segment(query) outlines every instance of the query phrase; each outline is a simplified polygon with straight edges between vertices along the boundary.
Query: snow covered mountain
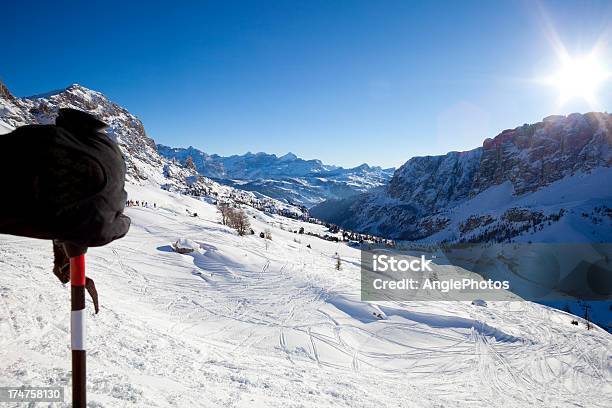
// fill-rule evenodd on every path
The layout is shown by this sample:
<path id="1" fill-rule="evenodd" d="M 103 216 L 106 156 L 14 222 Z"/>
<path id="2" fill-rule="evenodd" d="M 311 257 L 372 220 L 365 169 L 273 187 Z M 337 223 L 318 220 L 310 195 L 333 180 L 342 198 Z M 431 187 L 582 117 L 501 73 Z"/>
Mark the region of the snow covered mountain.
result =
<path id="1" fill-rule="evenodd" d="M 328 199 L 340 199 L 362 193 L 374 187 L 381 186 L 389 181 L 395 169 L 383 169 L 379 167 L 372 167 L 365 164 L 349 169 L 324 164 L 318 160 L 304 160 L 291 153 L 278 157 L 274 154 L 258 153 L 223 157 L 215 154 L 211 155 L 192 147 L 186 148 L 174 148 L 158 145 L 158 152 L 166 158 L 175 159 L 184 164 L 187 160 L 191 160 L 200 174 L 212 178 L 221 183 L 238 187 L 243 190 L 254 191 L 276 199 L 309 207 Z"/>
<path id="2" fill-rule="evenodd" d="M 54 123 L 59 108 L 66 107 L 77 109 L 91 113 L 109 125 L 105 132 L 117 142 L 125 158 L 127 169 L 127 181 L 136 184 L 157 186 L 167 190 L 175 191 L 244 203 L 274 212 L 289 212 L 301 215 L 301 209 L 262 195 L 222 185 L 197 173 L 194 169 L 159 155 L 154 140 L 147 136 L 142 122 L 124 108 L 111 101 L 101 93 L 76 84 L 63 89 L 29 97 L 23 98 L 14 97 L 4 84 L 0 81 L 0 134 L 8 132 L 16 127 L 28 124 L 45 124 Z"/>
<path id="3" fill-rule="evenodd" d="M 360 196 L 339 201 L 328 201 L 312 209 L 312 215 L 351 229 L 399 239 L 456 242 L 503 242 L 509 240 L 517 242 L 612 242 L 612 154 L 612 116 L 605 112 L 549 117 L 538 123 L 504 131 L 494 138 L 485 140 L 482 147 L 467 152 L 451 152 L 445 155 L 412 158 L 397 170 L 388 184 Z"/>

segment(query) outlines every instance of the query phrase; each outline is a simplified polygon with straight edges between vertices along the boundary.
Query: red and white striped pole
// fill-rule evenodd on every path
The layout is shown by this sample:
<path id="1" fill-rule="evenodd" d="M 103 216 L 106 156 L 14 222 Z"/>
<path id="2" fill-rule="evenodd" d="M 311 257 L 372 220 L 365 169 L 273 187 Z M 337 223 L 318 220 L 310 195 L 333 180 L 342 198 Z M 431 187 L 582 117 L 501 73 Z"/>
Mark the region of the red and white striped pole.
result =
<path id="1" fill-rule="evenodd" d="M 86 346 L 85 342 L 86 338 L 85 334 L 85 285 L 86 281 L 85 272 L 85 255 L 82 254 L 70 257 L 71 304 L 71 339 L 72 361 L 72 386 L 73 408 L 86 408 Z"/>

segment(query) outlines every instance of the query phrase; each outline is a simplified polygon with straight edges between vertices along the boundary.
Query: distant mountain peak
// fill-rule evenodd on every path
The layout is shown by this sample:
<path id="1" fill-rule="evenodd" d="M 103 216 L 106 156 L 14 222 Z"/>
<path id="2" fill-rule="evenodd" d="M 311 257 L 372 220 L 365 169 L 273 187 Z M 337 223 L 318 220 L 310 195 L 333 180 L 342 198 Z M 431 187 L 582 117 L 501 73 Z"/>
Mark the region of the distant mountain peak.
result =
<path id="1" fill-rule="evenodd" d="M 291 152 L 289 152 L 284 155 L 280 157 L 279 156 L 279 160 L 284 161 L 290 161 L 297 160 L 298 158 L 298 156 Z"/>
<path id="2" fill-rule="evenodd" d="M 47 98 L 65 93 L 74 93 L 75 91 L 79 91 L 85 93 L 94 93 L 102 95 L 100 92 L 92 90 L 77 83 L 74 83 L 66 87 L 39 94 L 35 94 L 30 96 L 27 96 L 23 99 L 42 99 Z"/>

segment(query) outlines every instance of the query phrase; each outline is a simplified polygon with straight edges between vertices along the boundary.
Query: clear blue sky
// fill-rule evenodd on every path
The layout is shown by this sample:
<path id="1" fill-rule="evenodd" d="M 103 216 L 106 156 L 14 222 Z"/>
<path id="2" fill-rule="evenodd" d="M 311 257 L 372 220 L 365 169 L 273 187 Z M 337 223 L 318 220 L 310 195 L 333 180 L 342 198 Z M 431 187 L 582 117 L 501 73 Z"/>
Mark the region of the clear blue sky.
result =
<path id="1" fill-rule="evenodd" d="M 570 1 L 480 1 L 419 2 L 413 1 L 259 1 L 179 2 L 74 2 L 6 2 L 2 7 L 2 44 L 0 77 L 18 97 L 35 94 L 77 83 L 101 91 L 139 117 L 156 142 L 176 146 L 192 145 L 210 153 L 226 155 L 260 151 L 281 154 L 291 151 L 302 157 L 322 159 L 326 163 L 350 166 L 365 163 L 397 167 L 413 156 L 472 149 L 504 129 L 539 120 L 550 114 L 590 111 L 591 107 L 580 99 L 559 107 L 558 90 L 531 80 L 552 73 L 559 65 L 550 33 L 552 25 L 570 53 L 584 53 L 603 38 L 609 68 L 612 2 Z M 597 110 L 612 110 L 612 88 L 608 80 L 600 90 Z"/>

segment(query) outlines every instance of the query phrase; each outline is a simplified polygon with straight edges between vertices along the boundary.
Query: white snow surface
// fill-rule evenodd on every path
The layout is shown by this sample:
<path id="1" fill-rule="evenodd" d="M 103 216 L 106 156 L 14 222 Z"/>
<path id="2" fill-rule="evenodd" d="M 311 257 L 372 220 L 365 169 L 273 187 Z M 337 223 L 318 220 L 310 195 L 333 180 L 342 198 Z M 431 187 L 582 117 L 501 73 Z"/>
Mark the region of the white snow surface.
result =
<path id="1" fill-rule="evenodd" d="M 8 133 L 12 131 L 13 129 L 13 128 L 2 121 L 0 119 L 0 135 Z"/>
<path id="2" fill-rule="evenodd" d="M 591 220 L 582 216 L 582 212 L 589 213 L 597 206 L 608 205 L 612 202 L 612 185 L 609 181 L 612 176 L 612 167 L 600 167 L 586 173 L 582 172 L 567 176 L 531 193 L 515 196 L 512 185 L 509 181 L 493 186 L 470 199 L 440 214 L 450 220 L 449 227 L 424 239 L 423 242 L 438 242 L 445 239 L 452 239 L 459 236 L 459 225 L 471 215 L 487 215 L 499 217 L 510 208 L 519 208 L 540 211 L 547 215 L 563 209 L 567 211 L 560 221 L 549 225 L 543 225 L 543 230 L 534 232 L 527 231 L 514 238 L 514 242 L 585 242 L 612 242 L 612 222 L 609 218 L 598 224 L 593 224 Z M 467 236 L 476 236 L 491 226 L 475 228 Z"/>
<path id="3" fill-rule="evenodd" d="M 367 303 L 359 300 L 359 251 L 342 244 L 294 233 L 302 226 L 308 231 L 324 233 L 324 227 L 269 215 L 247 207 L 255 234 L 242 237 L 220 223 L 220 216 L 214 206 L 199 200 L 147 186 L 127 186 L 131 199 L 156 203 L 157 208 L 132 207 L 125 210 L 133 222 L 128 236 L 102 248 L 90 248 L 87 257 L 88 274 L 95 280 L 100 296 L 101 312 L 96 316 L 88 299 L 88 385 L 90 406 L 97 407 L 527 407 L 571 406 L 608 407 L 612 397 L 612 336 L 599 328 L 587 331 L 581 319 L 557 310 L 529 302 L 488 302 L 486 307 L 473 306 L 468 302 L 443 302 Z M 68 402 L 70 394 L 69 290 L 53 276 L 51 243 L 0 234 L 0 386 L 64 386 Z M 171 244 L 182 238 L 196 242 L 200 249 L 184 256 L 171 250 Z M 258 237 L 265 228 L 272 232 L 272 241 Z M 335 253 L 341 255 L 342 269 L 336 270 Z M 191 218 L 186 210 L 199 215 Z"/>

